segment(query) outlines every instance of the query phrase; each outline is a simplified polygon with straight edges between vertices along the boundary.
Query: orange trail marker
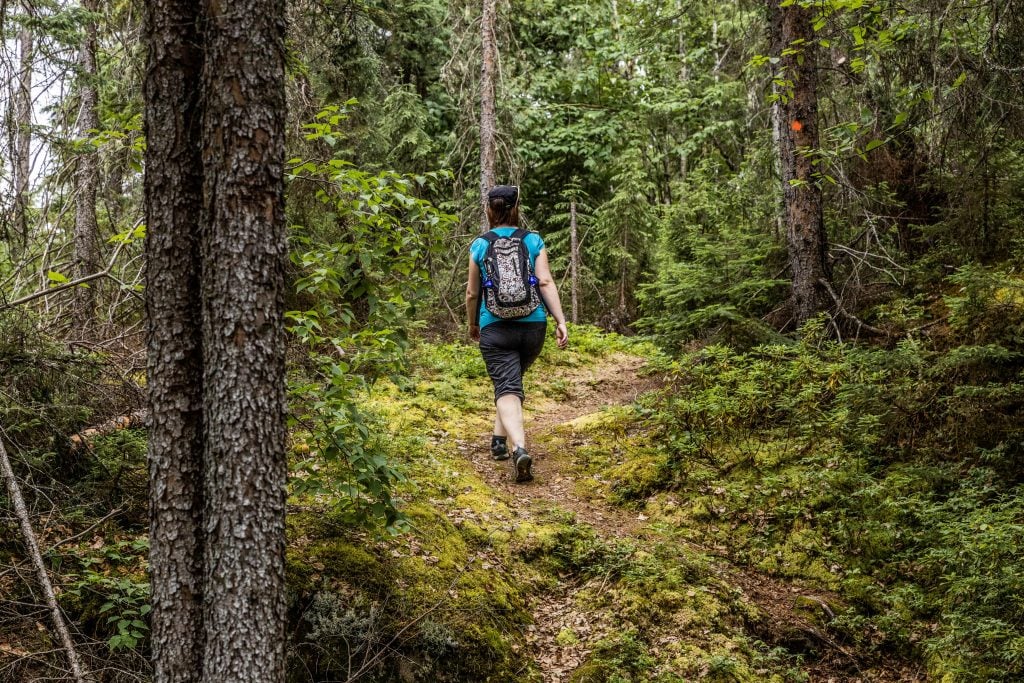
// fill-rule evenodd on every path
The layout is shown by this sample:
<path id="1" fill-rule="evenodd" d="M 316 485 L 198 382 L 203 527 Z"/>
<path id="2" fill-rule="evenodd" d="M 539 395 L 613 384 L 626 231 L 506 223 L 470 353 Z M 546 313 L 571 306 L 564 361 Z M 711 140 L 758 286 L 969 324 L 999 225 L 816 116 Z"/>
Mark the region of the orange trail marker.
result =
<path id="1" fill-rule="evenodd" d="M 791 129 L 794 131 L 798 132 L 802 130 L 803 126 L 801 122 L 797 120 L 793 120 L 791 124 Z"/>

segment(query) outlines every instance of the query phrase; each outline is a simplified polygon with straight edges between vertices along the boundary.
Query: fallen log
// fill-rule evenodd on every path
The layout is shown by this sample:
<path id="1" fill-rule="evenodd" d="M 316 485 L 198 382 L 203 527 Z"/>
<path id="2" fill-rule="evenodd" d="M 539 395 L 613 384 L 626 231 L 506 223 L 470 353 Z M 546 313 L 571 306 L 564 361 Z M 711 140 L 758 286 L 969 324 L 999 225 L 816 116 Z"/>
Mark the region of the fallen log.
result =
<path id="1" fill-rule="evenodd" d="M 91 427 L 69 436 L 70 452 L 75 453 L 90 448 L 92 441 L 99 437 L 121 430 L 144 425 L 148 417 L 148 412 L 144 410 L 140 410 L 124 415 L 118 416 L 99 425 Z"/>

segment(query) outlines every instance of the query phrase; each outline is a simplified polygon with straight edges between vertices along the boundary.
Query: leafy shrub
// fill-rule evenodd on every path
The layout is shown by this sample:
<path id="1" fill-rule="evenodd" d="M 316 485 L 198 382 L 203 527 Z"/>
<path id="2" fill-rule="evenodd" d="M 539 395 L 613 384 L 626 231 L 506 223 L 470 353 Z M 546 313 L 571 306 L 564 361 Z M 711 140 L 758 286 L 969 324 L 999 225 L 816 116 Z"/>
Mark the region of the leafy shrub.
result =
<path id="1" fill-rule="evenodd" d="M 78 602 L 83 620 L 95 623 L 96 634 L 104 638 L 112 651 L 141 649 L 148 636 L 149 628 L 146 618 L 151 608 L 149 601 L 149 582 L 144 572 L 146 565 L 145 557 L 149 546 L 145 537 L 132 540 L 124 540 L 91 548 L 88 552 L 75 558 L 78 568 L 77 572 L 70 575 L 70 589 L 66 592 Z"/>
<path id="2" fill-rule="evenodd" d="M 390 492 L 400 476 L 374 435 L 371 420 L 358 405 L 376 378 L 387 377 L 401 383 L 416 303 L 429 293 L 427 261 L 452 219 L 416 195 L 418 190 L 437 179 L 437 175 L 405 176 L 391 172 L 368 172 L 353 167 L 340 151 L 326 162 L 291 159 L 292 183 L 311 182 L 322 208 L 317 229 L 292 228 L 292 260 L 299 273 L 295 283 L 297 309 L 286 314 L 292 336 L 303 348 L 306 357 L 290 378 L 290 393 L 296 425 L 302 425 L 314 446 L 302 461 L 291 488 L 297 494 L 331 493 L 359 524 L 381 519 L 392 531 L 403 522 Z M 308 141 L 319 141 L 333 150 L 342 138 L 341 123 L 348 116 L 341 107 L 328 107 L 306 126 Z"/>

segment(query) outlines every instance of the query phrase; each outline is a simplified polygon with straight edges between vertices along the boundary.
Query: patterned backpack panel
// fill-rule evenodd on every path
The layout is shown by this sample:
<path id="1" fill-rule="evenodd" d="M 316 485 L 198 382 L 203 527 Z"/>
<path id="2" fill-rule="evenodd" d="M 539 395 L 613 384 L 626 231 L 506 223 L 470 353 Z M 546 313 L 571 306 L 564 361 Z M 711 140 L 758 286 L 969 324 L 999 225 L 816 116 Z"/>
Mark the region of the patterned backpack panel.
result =
<path id="1" fill-rule="evenodd" d="M 493 231 L 486 233 L 483 237 L 488 243 L 484 261 L 483 284 L 485 306 L 495 316 L 502 319 L 517 319 L 525 317 L 534 312 L 540 304 L 540 297 L 537 288 L 537 280 L 533 273 L 525 238 L 530 233 L 520 227 L 508 237 L 502 237 Z"/>

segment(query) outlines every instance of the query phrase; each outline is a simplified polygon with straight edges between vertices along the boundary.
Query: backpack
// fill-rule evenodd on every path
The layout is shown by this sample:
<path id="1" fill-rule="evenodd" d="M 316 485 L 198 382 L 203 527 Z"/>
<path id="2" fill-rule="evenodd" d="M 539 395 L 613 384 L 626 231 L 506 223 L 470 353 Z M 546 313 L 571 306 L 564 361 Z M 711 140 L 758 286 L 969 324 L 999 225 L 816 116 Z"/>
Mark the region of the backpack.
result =
<path id="1" fill-rule="evenodd" d="M 502 237 L 490 230 L 481 237 L 488 242 L 483 262 L 482 277 L 485 307 L 497 318 L 514 320 L 528 316 L 536 310 L 541 302 L 525 239 L 531 233 L 519 227 L 508 237 Z"/>

